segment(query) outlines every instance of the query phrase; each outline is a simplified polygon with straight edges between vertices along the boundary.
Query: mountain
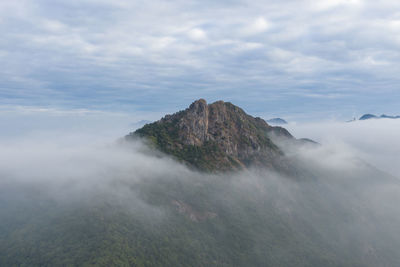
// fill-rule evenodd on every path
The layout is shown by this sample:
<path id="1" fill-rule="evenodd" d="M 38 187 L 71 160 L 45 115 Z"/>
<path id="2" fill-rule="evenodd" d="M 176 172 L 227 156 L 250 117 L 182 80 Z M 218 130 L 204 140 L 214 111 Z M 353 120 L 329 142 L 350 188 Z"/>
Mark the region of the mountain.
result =
<path id="1" fill-rule="evenodd" d="M 266 121 L 266 122 L 273 125 L 283 125 L 287 124 L 287 121 L 283 120 L 285 119 L 277 118 L 273 118 Z"/>
<path id="2" fill-rule="evenodd" d="M 364 120 L 378 118 L 376 115 L 370 114 L 365 114 L 358 119 L 360 120 Z"/>
<path id="3" fill-rule="evenodd" d="M 79 147 L 77 154 L 62 155 L 61 159 L 52 160 L 59 152 L 58 146 L 41 160 L 41 153 L 34 153 L 32 162 L 18 162 L 15 172 L 4 164 L 0 171 L 0 266 L 135 266 L 142 267 L 163 266 L 183 267 L 192 266 L 246 266 L 400 266 L 400 213 L 398 208 L 400 187 L 397 180 L 349 155 L 348 150 L 342 155 L 308 139 L 295 139 L 285 128 L 271 126 L 262 119 L 252 117 L 231 103 L 220 101 L 210 104 L 200 98 L 186 109 L 146 125 L 132 133 L 112 147 L 91 149 Z"/>
<path id="4" fill-rule="evenodd" d="M 394 116 L 382 114 L 380 117 L 381 118 L 385 118 L 396 119 L 400 118 L 400 116 Z"/>
<path id="5" fill-rule="evenodd" d="M 259 117 L 255 118 L 247 114 L 240 108 L 228 102 L 218 101 L 208 105 L 203 98 L 194 102 L 185 110 L 166 116 L 158 121 L 146 125 L 127 136 L 128 140 L 140 137 L 145 138 L 155 147 L 165 153 L 173 156 L 177 159 L 201 170 L 218 171 L 242 169 L 251 165 L 272 167 L 278 169 L 284 168 L 281 156 L 283 152 L 271 139 L 276 138 L 282 138 L 295 141 L 294 137 L 284 128 L 271 126 Z"/>
<path id="6" fill-rule="evenodd" d="M 390 119 L 399 119 L 400 117 L 400 116 L 394 116 L 382 114 L 382 115 L 378 117 L 378 116 L 371 114 L 365 114 L 358 119 L 360 120 L 377 119 L 389 118 Z"/>

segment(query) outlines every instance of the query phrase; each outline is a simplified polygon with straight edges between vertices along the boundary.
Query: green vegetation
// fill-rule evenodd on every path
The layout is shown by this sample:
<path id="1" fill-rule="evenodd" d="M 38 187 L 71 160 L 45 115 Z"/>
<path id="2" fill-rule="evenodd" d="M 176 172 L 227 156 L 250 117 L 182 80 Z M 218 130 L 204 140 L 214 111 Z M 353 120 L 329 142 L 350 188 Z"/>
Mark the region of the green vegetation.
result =
<path id="1" fill-rule="evenodd" d="M 179 138 L 179 129 L 177 125 L 177 121 L 161 123 L 157 122 L 146 125 L 128 136 L 128 138 L 134 138 L 137 136 L 146 138 L 150 145 L 151 146 L 165 153 L 173 156 L 178 160 L 203 171 L 209 171 L 229 169 L 230 165 L 219 162 L 219 158 L 224 157 L 224 154 L 216 142 L 210 141 L 206 142 L 201 146 L 182 144 Z M 233 161 L 235 165 L 238 163 Z"/>
<path id="2" fill-rule="evenodd" d="M 5 187 L 1 188 L 0 215 L 0 266 L 376 266 L 376 259 L 385 266 L 396 266 L 400 263 L 396 253 L 399 243 L 387 236 L 382 237 L 372 231 L 376 218 L 368 214 L 369 225 L 353 216 L 352 209 L 356 208 L 360 213 L 360 203 L 344 195 L 346 200 L 334 200 L 330 198 L 331 188 L 320 185 L 315 185 L 291 192 L 303 196 L 291 202 L 290 197 L 277 193 L 280 184 L 258 181 L 256 185 L 247 184 L 237 185 L 230 177 L 198 176 L 200 177 L 143 180 L 137 184 L 124 184 L 125 188 L 131 188 L 116 198 L 105 193 L 72 200 L 52 201 L 50 197 L 36 195 L 35 189 L 17 190 Z M 194 221 L 187 214 L 180 212 L 171 201 L 178 200 L 196 212 L 215 212 L 216 216 Z M 345 227 L 346 220 L 360 227 L 349 232 Z M 365 254 L 364 246 L 370 247 L 376 255 Z M 386 242 L 379 243 L 380 238 Z"/>

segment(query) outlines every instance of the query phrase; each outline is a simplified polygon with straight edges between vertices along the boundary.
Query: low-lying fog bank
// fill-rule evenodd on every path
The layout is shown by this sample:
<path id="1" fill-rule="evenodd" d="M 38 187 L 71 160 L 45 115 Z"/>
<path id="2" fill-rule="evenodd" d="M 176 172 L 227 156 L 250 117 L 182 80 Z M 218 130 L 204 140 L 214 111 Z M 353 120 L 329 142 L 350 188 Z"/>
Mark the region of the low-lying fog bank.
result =
<path id="1" fill-rule="evenodd" d="M 400 129 L 400 120 L 386 119 L 382 119 L 376 120 L 373 119 L 364 121 L 340 122 L 334 121 L 330 122 L 308 123 L 293 123 L 285 126 L 294 136 L 300 138 L 307 137 L 339 151 L 351 151 L 351 154 L 361 158 L 384 171 L 388 172 L 396 177 L 400 177 L 400 141 L 399 137 Z"/>
<path id="2" fill-rule="evenodd" d="M 125 142 L 106 138 L 92 142 L 81 142 L 78 134 L 71 132 L 38 134 L 10 139 L 0 140 L 0 206 L 1 210 L 0 237 L 0 264 L 22 264 L 24 260 L 33 265 L 55 263 L 54 258 L 63 263 L 81 264 L 88 261 L 100 264 L 99 255 L 107 255 L 108 264 L 117 264 L 116 255 L 126 264 L 134 264 L 129 255 L 135 255 L 135 261 L 163 255 L 160 259 L 151 258 L 155 263 L 168 265 L 174 262 L 190 261 L 194 264 L 212 262 L 219 267 L 223 263 L 255 266 L 280 263 L 290 265 L 296 262 L 302 265 L 313 264 L 351 266 L 392 266 L 399 263 L 400 231 L 398 227 L 400 223 L 400 188 L 397 180 L 363 162 L 368 161 L 385 171 L 382 161 L 395 165 L 390 170 L 393 175 L 399 172 L 395 157 L 398 150 L 398 142 L 394 133 L 398 126 L 392 122 L 361 123 L 339 123 L 303 125 L 289 125 L 289 130 L 297 137 L 308 137 L 319 142 L 324 146 L 308 146 L 289 152 L 300 172 L 298 177 L 289 177 L 263 169 L 251 169 L 235 173 L 205 174 L 190 169 L 170 158 L 155 153 L 139 142 Z"/>

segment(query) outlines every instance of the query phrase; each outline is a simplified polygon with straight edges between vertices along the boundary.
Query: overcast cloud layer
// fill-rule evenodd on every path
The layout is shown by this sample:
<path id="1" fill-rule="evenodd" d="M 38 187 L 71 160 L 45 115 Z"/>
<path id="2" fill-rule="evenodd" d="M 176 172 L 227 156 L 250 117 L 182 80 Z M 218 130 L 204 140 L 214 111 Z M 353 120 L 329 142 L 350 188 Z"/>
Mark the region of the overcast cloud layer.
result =
<path id="1" fill-rule="evenodd" d="M 349 117 L 367 112 L 399 114 L 400 30 L 400 2 L 391 0 L 379 1 L 348 0 L 294 1 L 157 1 L 90 0 L 76 1 L 23 0 L 19 1 L 3 0 L 0 4 L 0 58 L 3 67 L 0 73 L 0 104 L 4 107 L 25 106 L 130 111 L 175 111 L 186 106 L 194 99 L 203 97 L 210 101 L 221 99 L 234 102 L 252 113 L 305 116 L 317 110 L 319 117 L 336 116 Z"/>

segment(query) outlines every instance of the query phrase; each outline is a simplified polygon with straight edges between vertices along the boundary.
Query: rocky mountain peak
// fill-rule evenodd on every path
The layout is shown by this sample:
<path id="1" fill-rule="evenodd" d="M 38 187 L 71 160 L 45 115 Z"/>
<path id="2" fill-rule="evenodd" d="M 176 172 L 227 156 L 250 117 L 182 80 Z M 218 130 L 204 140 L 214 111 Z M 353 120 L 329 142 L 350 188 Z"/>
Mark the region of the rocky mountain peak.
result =
<path id="1" fill-rule="evenodd" d="M 165 153 L 170 154 L 194 167 L 207 170 L 225 170 L 242 168 L 252 165 L 274 166 L 275 162 L 283 153 L 271 139 L 271 135 L 287 138 L 293 138 L 285 128 L 269 126 L 262 118 L 255 118 L 247 114 L 240 108 L 228 102 L 220 101 L 209 104 L 203 99 L 199 99 L 191 104 L 187 109 L 171 115 L 167 115 L 159 121 L 149 124 L 128 135 L 128 139 L 137 136 L 146 138 L 158 149 Z"/>
<path id="2" fill-rule="evenodd" d="M 202 99 L 200 99 L 195 101 L 189 106 L 189 110 L 201 110 L 206 108 L 207 107 L 207 103 L 206 100 Z"/>

